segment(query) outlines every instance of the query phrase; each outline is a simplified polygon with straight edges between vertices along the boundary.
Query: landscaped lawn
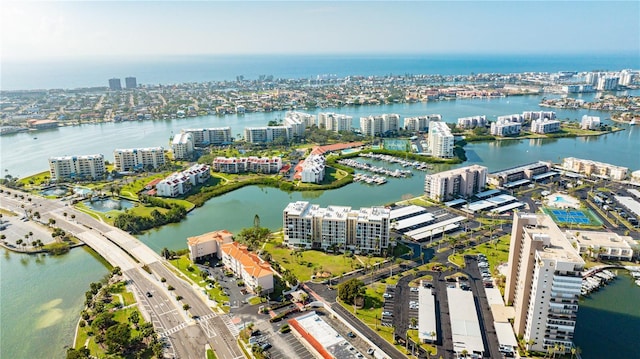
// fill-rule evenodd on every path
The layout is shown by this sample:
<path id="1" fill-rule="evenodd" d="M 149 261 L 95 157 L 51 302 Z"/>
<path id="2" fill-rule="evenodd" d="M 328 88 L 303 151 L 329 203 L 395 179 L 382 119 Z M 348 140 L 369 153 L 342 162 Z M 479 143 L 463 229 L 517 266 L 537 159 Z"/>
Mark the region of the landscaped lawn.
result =
<path id="1" fill-rule="evenodd" d="M 497 239 L 497 243 L 493 241 L 481 244 L 464 250 L 449 257 L 450 261 L 460 266 L 464 266 L 464 255 L 471 254 L 477 254 L 482 253 L 486 255 L 491 270 L 494 270 L 499 264 L 508 262 L 509 249 L 510 235 L 506 235 Z"/>
<path id="2" fill-rule="evenodd" d="M 368 264 L 373 265 L 385 259 L 376 257 L 357 256 L 349 257 L 342 254 L 329 254 L 321 251 L 313 250 L 308 250 L 300 252 L 300 256 L 295 255 L 296 252 L 284 247 L 276 246 L 281 242 L 272 240 L 265 245 L 264 250 L 271 254 L 272 258 L 278 262 L 283 267 L 291 271 L 297 277 L 299 281 L 307 281 L 314 275 L 320 272 L 328 272 L 333 276 L 337 276 L 351 271 L 355 269 L 359 266 L 363 267 Z"/>
<path id="3" fill-rule="evenodd" d="M 181 274 L 189 278 L 203 288 L 205 288 L 210 298 L 218 303 L 224 310 L 223 303 L 224 303 L 229 301 L 229 297 L 223 294 L 223 290 L 220 286 L 215 286 L 211 289 L 207 289 L 207 282 L 202 279 L 200 268 L 192 263 L 187 256 L 182 256 L 178 258 L 169 260 L 172 265 L 179 270 Z M 188 270 L 190 266 L 192 270 Z"/>

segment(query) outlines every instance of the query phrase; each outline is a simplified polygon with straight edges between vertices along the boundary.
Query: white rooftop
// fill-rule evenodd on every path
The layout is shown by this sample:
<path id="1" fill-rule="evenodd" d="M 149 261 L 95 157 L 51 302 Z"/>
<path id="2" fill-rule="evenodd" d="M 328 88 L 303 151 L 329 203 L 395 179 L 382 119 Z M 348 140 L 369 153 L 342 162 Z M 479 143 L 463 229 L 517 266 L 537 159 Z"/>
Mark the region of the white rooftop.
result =
<path id="1" fill-rule="evenodd" d="M 429 213 L 425 213 L 412 217 L 395 222 L 394 229 L 400 230 L 414 226 L 434 220 L 435 217 Z"/>
<path id="2" fill-rule="evenodd" d="M 421 341 L 427 340 L 428 341 L 436 341 L 437 339 L 436 317 L 435 298 L 431 288 L 425 288 L 424 286 L 420 286 L 419 291 L 419 301 L 418 299 L 419 307 L 418 334 Z M 435 336 L 431 334 L 435 332 Z"/>
<path id="3" fill-rule="evenodd" d="M 422 207 L 414 205 L 409 205 L 411 206 L 407 206 L 395 208 L 390 211 L 390 219 L 395 219 L 400 217 L 422 212 L 426 210 L 424 207 Z"/>
<path id="4" fill-rule="evenodd" d="M 635 216 L 640 217 L 640 203 L 631 197 L 621 196 L 614 196 L 615 199 L 622 205 L 635 214 Z"/>
<path id="5" fill-rule="evenodd" d="M 447 288 L 448 304 L 449 308 L 455 308 L 455 310 L 450 310 L 450 315 L 452 334 L 452 339 L 454 343 L 454 351 L 459 353 L 466 349 L 468 353 L 484 353 L 484 345 L 477 315 L 475 302 L 471 291 L 467 291 L 457 288 Z"/>
<path id="6" fill-rule="evenodd" d="M 518 343 L 512 327 L 510 323 L 506 322 L 494 322 L 494 325 L 496 332 L 499 344 L 501 345 L 505 345 L 513 347 L 517 347 Z"/>

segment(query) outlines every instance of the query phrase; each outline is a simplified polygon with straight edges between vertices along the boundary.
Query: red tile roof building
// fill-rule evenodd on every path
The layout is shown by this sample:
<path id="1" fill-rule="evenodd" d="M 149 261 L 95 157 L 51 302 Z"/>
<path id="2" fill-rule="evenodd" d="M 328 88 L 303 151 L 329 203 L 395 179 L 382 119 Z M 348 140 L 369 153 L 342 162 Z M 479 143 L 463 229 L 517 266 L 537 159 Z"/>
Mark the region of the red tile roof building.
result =
<path id="1" fill-rule="evenodd" d="M 222 259 L 225 266 L 232 271 L 245 282 L 246 287 L 256 294 L 258 286 L 262 287 L 261 293 L 272 293 L 274 288 L 273 271 L 269 263 L 259 258 L 255 253 L 248 251 L 247 247 L 236 242 L 229 242 L 221 245 Z"/>

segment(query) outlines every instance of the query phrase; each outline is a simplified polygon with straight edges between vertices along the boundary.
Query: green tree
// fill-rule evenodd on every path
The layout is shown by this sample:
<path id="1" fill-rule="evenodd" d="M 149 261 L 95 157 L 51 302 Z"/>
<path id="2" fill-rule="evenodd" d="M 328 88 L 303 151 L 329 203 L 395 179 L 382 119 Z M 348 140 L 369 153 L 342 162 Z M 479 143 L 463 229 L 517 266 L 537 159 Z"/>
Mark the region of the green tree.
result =
<path id="1" fill-rule="evenodd" d="M 357 278 L 352 278 L 339 285 L 338 290 L 338 297 L 343 301 L 348 304 L 354 304 L 356 298 L 364 295 L 366 291 L 366 288 L 363 281 Z"/>
<path id="2" fill-rule="evenodd" d="M 103 330 L 104 330 L 112 326 L 115 322 L 113 318 L 114 318 L 114 314 L 110 312 L 105 312 L 98 314 L 95 318 L 92 323 L 92 327 L 96 329 Z"/>
<path id="3" fill-rule="evenodd" d="M 122 323 L 118 323 L 108 328 L 105 335 L 105 343 L 107 346 L 107 351 L 110 353 L 118 353 L 125 349 L 129 343 L 131 339 L 131 331 L 128 324 Z"/>
<path id="4" fill-rule="evenodd" d="M 66 358 L 67 359 L 86 359 L 90 358 L 90 352 L 88 348 L 84 347 L 83 347 L 79 349 L 69 348 L 67 349 Z"/>

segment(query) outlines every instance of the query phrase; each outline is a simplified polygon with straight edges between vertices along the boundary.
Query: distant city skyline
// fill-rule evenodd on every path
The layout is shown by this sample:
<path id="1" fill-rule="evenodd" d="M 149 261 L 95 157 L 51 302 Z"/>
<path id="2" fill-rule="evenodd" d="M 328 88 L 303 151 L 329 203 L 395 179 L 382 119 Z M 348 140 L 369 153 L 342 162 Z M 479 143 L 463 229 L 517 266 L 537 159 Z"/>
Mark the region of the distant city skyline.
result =
<path id="1" fill-rule="evenodd" d="M 3 1 L 0 6 L 1 60 L 6 61 L 41 60 L 86 57 L 125 57 L 129 58 L 168 55 L 237 54 L 332 54 L 461 53 L 495 54 L 504 53 L 636 53 L 640 53 L 640 1 L 572 1 L 434 2 L 334 2 L 312 1 L 284 2 L 219 2 L 215 1 L 183 2 L 112 1 L 66 2 L 57 1 L 37 2 Z"/>

